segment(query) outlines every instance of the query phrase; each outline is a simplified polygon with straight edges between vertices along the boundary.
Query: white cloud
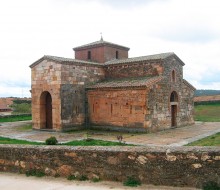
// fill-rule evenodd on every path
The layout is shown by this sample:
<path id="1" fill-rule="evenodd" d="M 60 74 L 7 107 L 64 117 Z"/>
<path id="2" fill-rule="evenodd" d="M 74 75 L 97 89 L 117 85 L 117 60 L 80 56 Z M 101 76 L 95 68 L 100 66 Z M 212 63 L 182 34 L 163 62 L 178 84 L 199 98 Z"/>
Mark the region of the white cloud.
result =
<path id="1" fill-rule="evenodd" d="M 204 0 L 186 0 L 182 1 L 170 0 L 163 1 L 159 0 L 155 1 L 150 0 L 146 1 L 141 0 L 137 1 L 81 0 L 83 1 L 71 0 L 40 0 L 36 1 L 32 0 L 9 0 L 0 2 L 0 61 L 1 67 L 0 74 L 1 78 L 0 83 L 0 96 L 19 94 L 23 87 L 22 83 L 30 86 L 30 70 L 29 65 L 41 57 L 46 54 L 68 57 L 73 57 L 74 55 L 72 48 L 83 44 L 92 42 L 100 39 L 100 32 L 103 33 L 104 40 L 109 41 L 130 47 L 130 57 L 165 52 L 175 52 L 186 64 L 184 68 L 184 77 L 197 88 L 204 87 L 209 87 L 209 89 L 220 89 L 217 75 L 220 71 L 219 60 L 220 51 L 219 47 L 220 41 L 220 22 L 217 20 L 220 16 L 218 8 L 220 4 L 219 0 L 212 0 L 208 1 Z M 8 84 L 17 84 L 16 88 Z"/>

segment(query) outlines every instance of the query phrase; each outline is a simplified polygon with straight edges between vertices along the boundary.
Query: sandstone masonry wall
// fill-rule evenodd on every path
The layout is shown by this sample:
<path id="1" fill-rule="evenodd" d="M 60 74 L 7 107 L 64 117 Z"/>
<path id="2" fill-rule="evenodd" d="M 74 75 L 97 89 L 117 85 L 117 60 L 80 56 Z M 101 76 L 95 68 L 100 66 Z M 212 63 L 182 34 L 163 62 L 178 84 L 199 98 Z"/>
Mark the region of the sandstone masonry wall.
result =
<path id="1" fill-rule="evenodd" d="M 35 170 L 43 172 L 47 175 L 52 176 L 56 176 L 67 177 L 74 174 L 78 179 L 81 176 L 87 176 L 89 179 L 98 178 L 102 180 L 121 181 L 125 181 L 129 177 L 139 180 L 143 183 L 147 184 L 177 186 L 188 186 L 201 188 L 204 184 L 211 181 L 220 184 L 220 147 L 214 147 L 151 147 L 79 147 L 55 146 L 36 146 L 4 145 L 0 145 L 0 171 L 7 172 L 11 172 L 24 173 L 31 170 Z"/>
<path id="2" fill-rule="evenodd" d="M 145 120 L 146 108 L 146 96 L 147 92 L 146 89 L 131 89 L 128 88 L 124 89 L 112 89 L 100 90 L 96 89 L 95 91 L 88 91 L 88 97 L 89 109 L 90 121 L 92 125 L 102 125 L 104 128 L 108 126 L 116 126 L 124 128 L 124 127 L 133 128 L 147 128 L 147 123 L 143 121 Z"/>
<path id="3" fill-rule="evenodd" d="M 35 66 L 32 70 L 32 112 L 33 128 L 37 129 L 41 129 L 45 122 L 40 113 L 45 109 L 41 102 L 41 94 L 45 91 L 49 92 L 51 95 L 52 99 L 52 103 L 53 127 L 55 130 L 60 130 L 61 126 L 60 114 L 61 110 L 60 92 L 61 80 L 61 64 L 57 64 L 52 61 L 50 61 L 44 60 L 43 62 Z"/>

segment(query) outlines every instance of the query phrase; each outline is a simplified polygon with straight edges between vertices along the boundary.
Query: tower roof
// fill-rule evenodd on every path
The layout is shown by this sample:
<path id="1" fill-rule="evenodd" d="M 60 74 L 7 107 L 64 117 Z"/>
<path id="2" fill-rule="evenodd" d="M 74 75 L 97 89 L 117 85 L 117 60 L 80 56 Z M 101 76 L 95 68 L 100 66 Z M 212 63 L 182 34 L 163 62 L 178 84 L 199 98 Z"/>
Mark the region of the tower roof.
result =
<path id="1" fill-rule="evenodd" d="M 103 40 L 102 36 L 101 39 L 98 41 L 97 41 L 87 44 L 73 48 L 73 50 L 80 50 L 90 48 L 104 46 L 108 46 L 115 47 L 126 50 L 128 51 L 130 48 L 124 46 L 109 42 Z"/>

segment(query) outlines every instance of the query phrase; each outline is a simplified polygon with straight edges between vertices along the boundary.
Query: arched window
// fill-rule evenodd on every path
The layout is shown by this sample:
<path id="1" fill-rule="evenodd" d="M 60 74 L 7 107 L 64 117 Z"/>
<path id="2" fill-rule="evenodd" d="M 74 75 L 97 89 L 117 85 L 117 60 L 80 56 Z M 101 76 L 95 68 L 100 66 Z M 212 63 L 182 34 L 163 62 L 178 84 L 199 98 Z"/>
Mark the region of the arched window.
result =
<path id="1" fill-rule="evenodd" d="M 173 91 L 170 96 L 170 102 L 178 102 L 178 96 L 177 92 Z"/>
<path id="2" fill-rule="evenodd" d="M 171 79 L 171 81 L 174 82 L 176 82 L 176 75 L 175 70 L 173 70 L 171 76 L 172 74 Z"/>
<path id="3" fill-rule="evenodd" d="M 88 51 L 88 55 L 87 56 L 88 60 L 91 60 L 91 51 Z"/>
<path id="4" fill-rule="evenodd" d="M 116 59 L 118 59 L 118 51 L 116 51 Z"/>

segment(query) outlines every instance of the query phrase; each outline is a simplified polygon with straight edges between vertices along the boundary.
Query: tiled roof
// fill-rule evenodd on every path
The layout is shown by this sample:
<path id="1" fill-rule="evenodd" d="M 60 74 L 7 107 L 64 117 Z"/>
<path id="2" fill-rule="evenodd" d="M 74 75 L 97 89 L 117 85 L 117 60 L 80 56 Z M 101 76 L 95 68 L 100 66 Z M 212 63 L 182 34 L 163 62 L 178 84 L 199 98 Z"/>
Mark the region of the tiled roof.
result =
<path id="1" fill-rule="evenodd" d="M 143 56 L 131 58 L 123 59 L 117 59 L 111 60 L 105 63 L 104 65 L 106 65 L 118 64 L 125 63 L 138 62 L 142 61 L 155 60 L 164 59 L 172 55 L 176 55 L 172 52 L 168 52 L 168 53 L 155 54 L 153 55 Z"/>
<path id="2" fill-rule="evenodd" d="M 214 96 L 208 95 L 210 96 L 202 96 L 194 97 L 194 102 L 199 102 L 214 101 L 220 101 L 220 95 L 212 95 Z"/>
<path id="3" fill-rule="evenodd" d="M 42 61 L 46 59 L 46 60 L 50 60 L 61 63 L 73 63 L 71 64 L 77 63 L 91 65 L 95 65 L 100 66 L 101 64 L 94 62 L 92 62 L 81 60 L 69 58 L 60 57 L 47 55 L 44 55 L 44 56 L 29 66 L 32 68 L 33 67 Z"/>
<path id="4" fill-rule="evenodd" d="M 100 88 L 115 88 L 132 87 L 147 87 L 152 85 L 158 82 L 163 79 L 163 76 L 157 76 L 155 77 L 149 77 L 133 78 L 117 80 L 106 81 L 98 83 L 88 86 L 87 85 L 87 89 Z"/>
<path id="5" fill-rule="evenodd" d="M 170 56 L 174 56 L 180 61 L 183 66 L 184 64 L 173 52 L 169 52 L 167 53 L 155 54 L 153 55 L 143 56 L 131 58 L 123 59 L 116 59 L 103 63 L 105 64 L 99 64 L 101 63 L 87 61 L 70 58 L 59 57 L 55 56 L 46 55 L 41 58 L 29 66 L 32 68 L 39 63 L 45 59 L 50 60 L 61 63 L 68 63 L 72 64 L 76 63 L 81 64 L 93 65 L 100 66 L 100 67 L 104 65 L 104 66 L 120 64 L 135 63 L 141 62 L 143 61 L 158 60 L 162 60 L 167 58 Z"/>
<path id="6" fill-rule="evenodd" d="M 120 45 L 105 41 L 101 38 L 101 40 L 97 41 L 87 44 L 73 48 L 73 50 L 78 50 L 90 47 L 102 46 L 103 45 L 116 46 L 120 48 L 122 48 L 127 50 L 131 49 L 130 48 Z"/>

